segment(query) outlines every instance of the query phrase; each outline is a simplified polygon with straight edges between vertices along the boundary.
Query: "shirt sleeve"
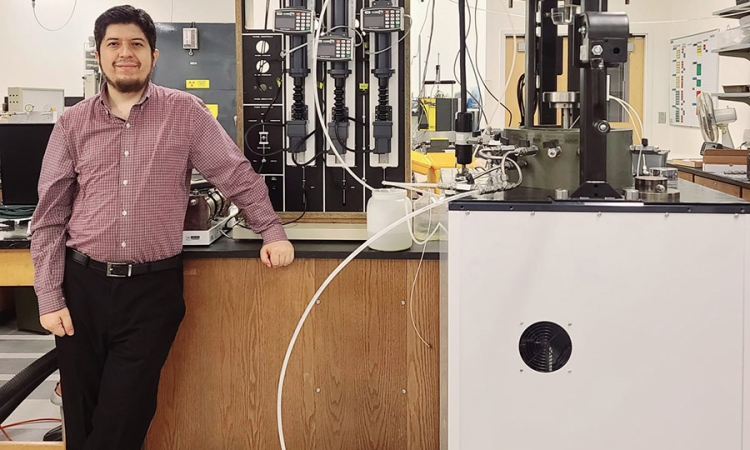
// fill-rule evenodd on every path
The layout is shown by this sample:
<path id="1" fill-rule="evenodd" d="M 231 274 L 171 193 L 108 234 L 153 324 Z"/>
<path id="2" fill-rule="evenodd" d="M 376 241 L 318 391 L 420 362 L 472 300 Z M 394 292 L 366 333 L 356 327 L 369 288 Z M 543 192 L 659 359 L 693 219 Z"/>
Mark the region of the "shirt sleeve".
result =
<path id="1" fill-rule="evenodd" d="M 42 315 L 62 309 L 66 306 L 62 288 L 65 263 L 65 249 L 67 233 L 67 225 L 70 218 L 77 184 L 75 166 L 66 137 L 64 119 L 62 116 L 53 128 L 43 160 L 38 187 L 39 200 L 30 224 L 31 238 L 31 254 L 35 271 L 34 286 L 39 305 L 39 314 Z"/>
<path id="2" fill-rule="evenodd" d="M 190 162 L 205 178 L 215 186 L 240 209 L 250 228 L 256 233 L 260 234 L 265 244 L 287 239 L 279 217 L 274 210 L 268 195 L 268 189 L 263 178 L 254 171 L 250 163 L 203 103 L 197 97 L 192 105 L 191 117 L 193 136 L 190 152 Z"/>

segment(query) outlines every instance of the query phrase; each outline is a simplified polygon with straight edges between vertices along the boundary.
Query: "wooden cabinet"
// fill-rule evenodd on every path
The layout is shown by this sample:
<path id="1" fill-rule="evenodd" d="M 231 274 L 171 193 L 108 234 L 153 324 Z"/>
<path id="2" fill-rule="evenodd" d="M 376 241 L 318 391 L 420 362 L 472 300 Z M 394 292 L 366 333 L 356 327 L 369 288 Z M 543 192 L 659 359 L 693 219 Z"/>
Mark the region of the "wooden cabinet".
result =
<path id="1" fill-rule="evenodd" d="M 737 197 L 741 197 L 741 188 L 735 185 L 714 180 L 695 175 L 694 178 L 694 183 Z"/>
<path id="2" fill-rule="evenodd" d="M 287 449 L 361 450 L 423 450 L 439 448 L 440 413 L 439 408 L 439 261 L 425 261 L 421 267 L 411 303 L 410 293 L 420 261 L 394 260 L 354 260 L 330 285 L 313 308 L 291 355 L 284 385 L 283 415 Z M 340 261 L 327 259 L 300 259 L 286 269 L 268 269 L 255 259 L 187 259 L 184 268 L 186 315 L 162 374 L 157 412 L 146 440 L 145 450 L 177 449 L 194 450 L 279 449 L 276 414 L 279 374 L 287 346 L 307 303 Z M 410 303 L 413 308 L 415 324 L 430 347 L 422 343 L 412 327 Z"/>
<path id="3" fill-rule="evenodd" d="M 29 249 L 13 249 L 11 250 L 0 250 L 0 286 L 33 286 L 34 271 Z"/>

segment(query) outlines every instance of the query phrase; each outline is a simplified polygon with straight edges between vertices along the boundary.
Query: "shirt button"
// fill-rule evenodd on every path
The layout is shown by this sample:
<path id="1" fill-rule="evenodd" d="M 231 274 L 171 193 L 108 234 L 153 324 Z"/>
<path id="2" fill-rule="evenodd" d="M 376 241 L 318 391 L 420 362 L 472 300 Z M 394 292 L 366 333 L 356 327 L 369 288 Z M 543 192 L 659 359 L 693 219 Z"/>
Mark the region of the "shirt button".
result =
<path id="1" fill-rule="evenodd" d="M 121 243 L 121 247 L 125 248 L 126 247 L 126 243 L 124 241 Z"/>
<path id="2" fill-rule="evenodd" d="M 128 180 L 124 180 L 123 183 L 123 185 L 127 185 L 128 184 Z"/>
<path id="3" fill-rule="evenodd" d="M 129 156 L 129 151 L 125 151 L 124 154 L 124 156 L 127 156 L 125 157 Z"/>
<path id="4" fill-rule="evenodd" d="M 131 127 L 130 123 L 126 123 L 126 128 L 130 128 Z"/>
<path id="5" fill-rule="evenodd" d="M 122 213 L 123 216 L 126 216 L 127 215 L 127 211 L 123 210 Z"/>

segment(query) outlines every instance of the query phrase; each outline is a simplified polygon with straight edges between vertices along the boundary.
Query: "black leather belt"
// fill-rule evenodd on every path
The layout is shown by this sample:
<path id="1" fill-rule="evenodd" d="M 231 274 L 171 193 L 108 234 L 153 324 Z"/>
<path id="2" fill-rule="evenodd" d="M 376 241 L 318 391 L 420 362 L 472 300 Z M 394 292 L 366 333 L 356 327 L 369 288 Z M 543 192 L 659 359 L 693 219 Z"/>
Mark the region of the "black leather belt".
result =
<path id="1" fill-rule="evenodd" d="M 72 248 L 68 248 L 67 253 L 70 259 L 79 264 L 103 273 L 109 277 L 130 277 L 173 269 L 180 267 L 182 260 L 181 255 L 177 255 L 173 257 L 157 261 L 145 263 L 135 263 L 131 264 L 125 263 L 111 263 L 99 262 L 80 252 Z"/>

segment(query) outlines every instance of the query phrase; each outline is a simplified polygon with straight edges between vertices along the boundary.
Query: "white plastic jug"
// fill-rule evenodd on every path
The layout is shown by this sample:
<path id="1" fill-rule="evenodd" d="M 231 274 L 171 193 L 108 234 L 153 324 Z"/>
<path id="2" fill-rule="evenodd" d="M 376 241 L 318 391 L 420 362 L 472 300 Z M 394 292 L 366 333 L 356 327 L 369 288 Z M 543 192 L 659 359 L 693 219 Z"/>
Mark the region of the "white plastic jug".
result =
<path id="1" fill-rule="evenodd" d="M 411 212 L 411 203 L 406 195 L 406 191 L 401 189 L 376 189 L 367 204 L 367 224 L 368 238 L 370 238 L 404 216 Z M 405 221 L 369 245 L 370 249 L 382 251 L 400 251 L 410 249 L 412 242 L 407 223 Z"/>

